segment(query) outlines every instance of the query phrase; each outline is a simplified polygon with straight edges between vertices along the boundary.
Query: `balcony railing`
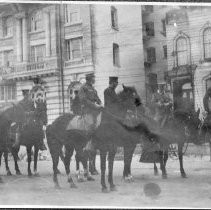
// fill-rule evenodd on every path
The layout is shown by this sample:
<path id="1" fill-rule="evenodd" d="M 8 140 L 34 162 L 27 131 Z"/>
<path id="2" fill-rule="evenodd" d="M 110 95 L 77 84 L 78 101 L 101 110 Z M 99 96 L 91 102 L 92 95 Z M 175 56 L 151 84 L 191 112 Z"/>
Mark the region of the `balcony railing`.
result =
<path id="1" fill-rule="evenodd" d="M 46 62 L 42 61 L 44 62 L 38 62 L 27 64 L 27 71 L 40 70 L 47 68 L 46 67 Z"/>
<path id="2" fill-rule="evenodd" d="M 6 79 L 12 79 L 21 77 L 25 77 L 33 75 L 42 74 L 49 74 L 56 73 L 58 70 L 58 64 L 57 59 L 51 59 L 51 60 L 39 62 L 29 63 L 22 63 L 16 64 L 12 66 L 7 67 L 3 66 L 0 66 L 0 76 L 1 76 Z"/>

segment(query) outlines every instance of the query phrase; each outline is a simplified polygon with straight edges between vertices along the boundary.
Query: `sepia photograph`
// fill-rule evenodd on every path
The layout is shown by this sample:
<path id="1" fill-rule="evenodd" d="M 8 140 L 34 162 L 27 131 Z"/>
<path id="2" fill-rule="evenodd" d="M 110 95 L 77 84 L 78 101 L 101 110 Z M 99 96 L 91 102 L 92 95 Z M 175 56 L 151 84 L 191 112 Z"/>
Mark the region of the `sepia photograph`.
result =
<path id="1" fill-rule="evenodd" d="M 184 1 L 172 2 L 130 1 L 43 1 L 0 0 L 0 208 L 123 208 L 149 209 L 160 208 L 211 208 L 211 3 Z"/>

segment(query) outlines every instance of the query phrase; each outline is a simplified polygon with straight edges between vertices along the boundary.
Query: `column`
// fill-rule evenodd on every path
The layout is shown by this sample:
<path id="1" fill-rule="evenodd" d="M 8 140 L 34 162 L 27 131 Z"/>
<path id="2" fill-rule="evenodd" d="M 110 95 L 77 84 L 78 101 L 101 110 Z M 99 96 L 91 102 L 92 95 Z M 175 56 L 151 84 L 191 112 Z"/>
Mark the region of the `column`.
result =
<path id="1" fill-rule="evenodd" d="M 22 62 L 22 39 L 21 28 L 21 24 L 22 20 L 19 18 L 17 19 L 16 20 L 17 24 L 16 29 L 17 45 L 17 60 L 18 62 Z"/>
<path id="2" fill-rule="evenodd" d="M 23 54 L 23 61 L 26 62 L 28 61 L 28 35 L 27 31 L 28 33 L 27 28 L 27 18 L 25 17 L 23 17 L 22 22 L 22 38 Z"/>
<path id="3" fill-rule="evenodd" d="M 46 57 L 50 57 L 51 55 L 51 44 L 50 29 L 50 13 L 48 12 L 43 13 L 45 14 L 45 28 L 46 44 Z"/>

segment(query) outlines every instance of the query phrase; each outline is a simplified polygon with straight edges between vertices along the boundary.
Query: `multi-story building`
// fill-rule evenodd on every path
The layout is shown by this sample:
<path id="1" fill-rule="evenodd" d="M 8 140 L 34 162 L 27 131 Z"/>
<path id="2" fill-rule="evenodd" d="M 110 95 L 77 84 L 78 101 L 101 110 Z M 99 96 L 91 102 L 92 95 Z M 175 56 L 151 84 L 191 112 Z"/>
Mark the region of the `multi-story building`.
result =
<path id="1" fill-rule="evenodd" d="M 142 19 L 141 6 L 116 5 L 60 4 L 23 4 L 0 4 L 1 21 L 0 26 L 0 70 L 2 79 L 0 85 L 0 102 L 4 103 L 8 101 L 13 101 L 20 100 L 22 96 L 21 89 L 31 89 L 33 83 L 31 78 L 39 76 L 45 82 L 49 123 L 62 113 L 70 111 L 69 87 L 78 81 L 83 83 L 86 73 L 94 72 L 96 76 L 96 87 L 102 100 L 103 100 L 103 91 L 108 85 L 108 76 L 119 76 L 119 84 L 135 85 L 144 102 L 145 100 L 145 83 L 142 32 Z"/>
<path id="2" fill-rule="evenodd" d="M 142 13 L 143 19 L 142 17 L 143 27 L 143 39 L 144 53 L 146 80 L 147 99 L 150 101 L 152 93 L 157 89 L 158 84 L 165 84 L 165 73 L 168 69 L 167 54 L 167 44 L 168 44 L 166 36 L 166 13 L 172 8 L 165 5 L 142 5 Z"/>
<path id="3" fill-rule="evenodd" d="M 168 80 L 171 85 L 176 108 L 183 108 L 196 109 L 200 108 L 203 111 L 203 97 L 205 94 L 207 88 L 211 86 L 211 49 L 211 7 L 208 6 L 204 7 L 199 7 L 191 6 L 189 7 L 181 7 L 178 9 L 173 9 L 167 13 L 167 26 L 168 52 L 168 72 L 167 76 Z"/>

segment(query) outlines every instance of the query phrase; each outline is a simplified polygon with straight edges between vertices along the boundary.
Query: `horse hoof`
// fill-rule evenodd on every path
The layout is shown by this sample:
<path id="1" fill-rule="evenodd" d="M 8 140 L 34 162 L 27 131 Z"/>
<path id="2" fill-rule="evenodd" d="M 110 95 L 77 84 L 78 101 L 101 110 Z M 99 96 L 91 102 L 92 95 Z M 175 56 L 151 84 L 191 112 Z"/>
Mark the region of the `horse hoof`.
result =
<path id="1" fill-rule="evenodd" d="M 117 191 L 117 190 L 116 186 L 111 186 L 110 189 L 110 191 Z"/>
<path id="2" fill-rule="evenodd" d="M 23 174 L 19 171 L 16 171 L 16 175 L 21 175 Z"/>
<path id="3" fill-rule="evenodd" d="M 61 189 L 61 188 L 59 184 L 55 184 L 55 189 Z"/>
<path id="4" fill-rule="evenodd" d="M 106 188 L 108 187 L 103 187 L 102 189 L 102 193 L 109 193 L 108 189 Z"/>
<path id="5" fill-rule="evenodd" d="M 163 174 L 162 177 L 163 179 L 167 179 L 167 174 Z"/>
<path id="6" fill-rule="evenodd" d="M 36 177 L 40 177 L 39 173 L 35 173 L 34 176 Z"/>
<path id="7" fill-rule="evenodd" d="M 130 176 L 127 176 L 123 177 L 123 178 L 126 183 L 131 183 L 132 182 L 132 178 Z"/>
<path id="8" fill-rule="evenodd" d="M 95 170 L 91 172 L 91 175 L 99 175 L 99 172 L 96 170 Z"/>
<path id="9" fill-rule="evenodd" d="M 12 176 L 12 174 L 9 170 L 7 173 L 7 176 Z"/>
<path id="10" fill-rule="evenodd" d="M 183 178 L 187 178 L 187 175 L 184 173 L 182 173 L 181 176 Z"/>
<path id="11" fill-rule="evenodd" d="M 75 188 L 76 190 L 77 187 L 75 183 L 71 183 L 70 186 L 70 188 Z"/>
<path id="12" fill-rule="evenodd" d="M 159 175 L 158 171 L 154 171 L 154 176 L 158 176 Z"/>
<path id="13" fill-rule="evenodd" d="M 32 173 L 28 173 L 28 177 L 31 178 L 32 178 L 33 173 L 32 175 Z"/>
<path id="14" fill-rule="evenodd" d="M 92 176 L 88 176 L 87 179 L 87 181 L 95 181 L 95 180 Z"/>

